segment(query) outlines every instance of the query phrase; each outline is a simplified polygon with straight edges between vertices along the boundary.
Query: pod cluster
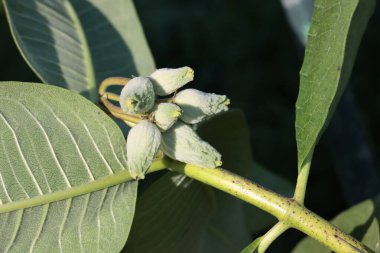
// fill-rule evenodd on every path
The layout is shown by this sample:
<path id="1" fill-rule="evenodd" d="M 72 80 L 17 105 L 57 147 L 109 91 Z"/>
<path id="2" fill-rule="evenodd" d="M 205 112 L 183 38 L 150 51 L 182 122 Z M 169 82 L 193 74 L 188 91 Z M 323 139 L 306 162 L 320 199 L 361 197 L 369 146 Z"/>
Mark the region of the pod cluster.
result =
<path id="1" fill-rule="evenodd" d="M 136 179 L 142 179 L 160 149 L 169 157 L 173 159 L 207 168 L 214 168 L 222 165 L 220 153 L 209 144 L 201 139 L 191 126 L 223 111 L 227 111 L 229 102 L 226 96 L 203 92 L 195 89 L 185 89 L 177 92 L 178 89 L 194 79 L 194 71 L 188 67 L 173 69 L 165 68 L 156 70 L 148 77 L 133 77 L 120 93 L 120 106 L 125 113 L 133 115 L 140 115 L 143 119 L 130 130 L 127 139 L 127 152 L 128 168 L 132 177 Z"/>

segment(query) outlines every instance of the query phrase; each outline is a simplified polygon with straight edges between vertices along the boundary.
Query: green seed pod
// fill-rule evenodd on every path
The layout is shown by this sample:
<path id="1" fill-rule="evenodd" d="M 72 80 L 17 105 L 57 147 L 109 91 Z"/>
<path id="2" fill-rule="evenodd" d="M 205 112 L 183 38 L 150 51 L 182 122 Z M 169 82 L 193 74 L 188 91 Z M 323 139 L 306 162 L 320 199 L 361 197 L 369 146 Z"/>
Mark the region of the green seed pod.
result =
<path id="1" fill-rule="evenodd" d="M 181 115 L 182 111 L 180 107 L 172 103 L 160 103 L 155 109 L 153 112 L 153 119 L 155 123 L 160 129 L 161 131 L 165 131 L 169 129 L 177 120 Z"/>
<path id="2" fill-rule="evenodd" d="M 148 78 L 142 77 L 135 77 L 129 81 L 127 85 L 122 89 L 120 97 L 120 105 L 123 111 L 130 114 L 135 114 L 146 113 L 153 108 L 155 99 L 155 95 L 152 82 Z"/>
<path id="3" fill-rule="evenodd" d="M 193 129 L 188 125 L 178 121 L 168 130 L 162 134 L 162 143 L 161 148 L 166 155 L 173 159 L 181 161 L 187 163 L 199 166 L 206 168 L 214 168 L 222 165 L 220 153 L 214 148 L 209 144 L 201 139 Z"/>
<path id="4" fill-rule="evenodd" d="M 180 106 L 183 111 L 181 118 L 185 122 L 191 124 L 196 124 L 207 118 L 223 111 L 227 111 L 230 102 L 225 95 L 219 95 L 211 93 L 207 93 L 194 89 L 185 89 L 176 94 L 177 95 L 173 98 L 173 102 Z"/>
<path id="5" fill-rule="evenodd" d="M 130 130 L 127 139 L 127 154 L 128 168 L 132 178 L 137 179 L 143 179 L 153 160 L 159 149 L 161 141 L 161 133 L 156 126 L 147 120 L 144 120 L 140 122 Z"/>
<path id="6" fill-rule="evenodd" d="M 154 89 L 156 94 L 160 96 L 165 96 L 170 94 L 174 92 L 180 88 L 187 83 L 193 80 L 194 76 L 194 70 L 189 67 L 183 67 L 175 69 L 166 68 L 158 69 L 150 75 L 150 77 L 153 83 Z"/>

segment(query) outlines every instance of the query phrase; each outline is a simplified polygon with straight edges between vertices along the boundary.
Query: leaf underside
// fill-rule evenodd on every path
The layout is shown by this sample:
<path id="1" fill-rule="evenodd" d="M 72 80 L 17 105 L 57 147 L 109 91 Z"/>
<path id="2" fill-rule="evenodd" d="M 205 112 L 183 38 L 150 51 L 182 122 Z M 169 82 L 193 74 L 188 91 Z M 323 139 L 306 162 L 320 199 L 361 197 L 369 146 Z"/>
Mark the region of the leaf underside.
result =
<path id="1" fill-rule="evenodd" d="M 296 136 L 298 151 L 298 166 L 299 170 L 310 163 L 315 146 L 335 109 L 337 104 L 350 76 L 357 51 L 363 34 L 374 7 L 375 0 L 339 0 L 335 1 L 327 0 L 316 0 L 315 5 L 314 12 L 311 26 L 309 32 L 304 61 L 300 74 L 300 87 L 299 94 L 296 105 Z"/>
<path id="2" fill-rule="evenodd" d="M 98 0 L 77 0 L 73 1 L 51 0 L 4 0 L 8 19 L 13 35 L 17 45 L 28 64 L 45 83 L 57 85 L 76 91 L 93 101 L 97 101 L 97 85 L 105 78 L 111 76 L 118 76 L 145 75 L 150 73 L 154 70 L 155 66 L 132 0 L 113 0 L 111 5 L 108 1 Z"/>
<path id="3" fill-rule="evenodd" d="M 57 87 L 39 84 L 10 82 L 2 82 L 0 88 L 0 210 L 8 205 L 18 203 L 23 207 L 17 210 L 0 214 L 0 252 L 119 252 L 126 241 L 130 228 L 134 212 L 137 186 L 135 182 L 123 183 L 94 192 L 65 199 L 66 191 L 78 186 L 85 187 L 89 183 L 94 183 L 98 180 L 126 170 L 125 151 L 125 140 L 120 130 L 109 117 L 91 103 L 77 94 Z M 56 192 L 63 196 L 63 200 L 33 207 L 28 206 L 25 201 L 43 197 Z"/>

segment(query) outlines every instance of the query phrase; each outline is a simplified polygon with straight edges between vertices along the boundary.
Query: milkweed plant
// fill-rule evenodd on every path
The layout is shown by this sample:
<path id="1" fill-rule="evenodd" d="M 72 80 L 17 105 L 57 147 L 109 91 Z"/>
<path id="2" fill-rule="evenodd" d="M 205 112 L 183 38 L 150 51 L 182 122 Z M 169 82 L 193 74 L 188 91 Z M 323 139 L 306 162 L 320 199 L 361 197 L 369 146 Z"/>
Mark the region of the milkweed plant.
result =
<path id="1" fill-rule="evenodd" d="M 26 62 L 41 80 L 42 84 L 11 81 L 0 83 L 0 252 L 211 252 L 231 252 L 230 247 L 239 249 L 241 253 L 265 252 L 277 238 L 291 228 L 297 229 L 316 241 L 306 240 L 295 247 L 294 252 L 379 252 L 379 225 L 374 221 L 362 238 L 354 238 L 347 227 L 354 228 L 355 224 L 337 227 L 305 207 L 304 201 L 314 148 L 323 132 L 348 81 L 362 36 L 374 8 L 374 0 L 316 0 L 305 51 L 304 61 L 300 74 L 300 86 L 296 106 L 296 137 L 298 153 L 298 175 L 293 197 L 286 197 L 236 173 L 233 163 L 223 163 L 224 157 L 233 151 L 235 164 L 249 148 L 232 146 L 242 131 L 231 129 L 218 136 L 217 140 L 229 139 L 222 151 L 214 147 L 215 140 L 204 138 L 198 131 L 200 126 L 218 131 L 211 122 L 217 116 L 219 125 L 228 125 L 234 121 L 222 121 L 224 116 L 234 114 L 229 110 L 230 100 L 224 95 L 204 92 L 198 89 L 193 68 L 187 67 L 156 68 L 132 1 L 68 0 L 3 0 L 3 6 L 15 43 Z M 259 208 L 278 219 L 266 232 L 248 242 L 243 237 L 250 238 L 250 234 L 222 225 L 235 215 L 245 215 L 240 211 L 229 211 L 224 203 L 236 209 L 235 202 L 227 202 L 228 195 Z M 210 228 L 217 234 L 229 233 L 233 237 L 239 237 L 246 245 L 226 243 L 227 238 L 210 236 Z M 358 212 L 374 202 L 365 202 L 342 215 L 347 225 L 356 222 L 349 213 Z M 300 1 L 284 1 L 287 7 Z M 194 80 L 194 88 L 185 87 Z M 222 191 L 224 195 L 217 195 L 214 189 Z M 251 219 L 260 220 L 262 216 L 258 215 Z M 221 249 L 209 249 L 215 245 Z"/>
<path id="2" fill-rule="evenodd" d="M 132 177 L 136 179 L 143 179 L 159 150 L 172 159 L 206 168 L 215 168 L 222 165 L 221 154 L 208 143 L 202 140 L 193 129 L 194 125 L 228 109 L 229 100 L 226 96 L 203 92 L 195 89 L 185 89 L 178 92 L 178 89 L 194 79 L 194 71 L 188 67 L 173 69 L 163 68 L 155 71 L 148 77 L 135 77 L 131 79 L 107 78 L 100 88 L 100 94 L 104 99 L 103 101 L 111 111 L 115 111 L 123 119 L 123 115 L 135 118 L 129 122 L 127 117 L 124 122 L 132 127 L 127 138 L 127 152 L 128 168 Z M 112 81 L 120 85 L 125 85 L 122 90 L 120 96 L 105 91 Z M 116 108 L 107 101 L 108 97 L 118 100 L 121 108 Z"/>

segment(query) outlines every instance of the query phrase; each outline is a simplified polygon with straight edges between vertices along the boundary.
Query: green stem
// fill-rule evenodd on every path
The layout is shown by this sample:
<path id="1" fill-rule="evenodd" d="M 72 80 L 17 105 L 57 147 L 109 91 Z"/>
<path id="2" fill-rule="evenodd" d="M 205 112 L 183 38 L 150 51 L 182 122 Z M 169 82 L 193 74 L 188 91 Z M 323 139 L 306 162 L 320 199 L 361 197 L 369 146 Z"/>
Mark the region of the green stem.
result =
<path id="1" fill-rule="evenodd" d="M 244 178 L 219 168 L 211 169 L 207 169 L 192 165 L 187 165 L 177 161 L 173 161 L 169 164 L 169 168 L 173 171 L 180 173 L 216 188 L 258 207 L 263 210 L 275 216 L 286 225 L 297 229 L 326 245 L 332 250 L 339 253 L 366 253 L 368 252 L 364 246 L 355 239 L 339 230 L 327 221 L 315 214 L 293 199 L 287 198 L 273 192 Z"/>
<path id="2" fill-rule="evenodd" d="M 105 79 L 104 79 L 100 85 L 98 91 L 99 95 L 102 96 L 106 93 L 107 88 L 113 85 L 121 86 L 125 86 L 129 81 L 130 80 L 129 78 L 119 77 L 110 77 Z"/>
<path id="3" fill-rule="evenodd" d="M 275 240 L 290 227 L 282 222 L 279 222 L 271 228 L 262 238 L 258 248 L 258 252 L 260 253 L 264 253 L 267 249 L 272 243 Z"/>
<path id="4" fill-rule="evenodd" d="M 294 198 L 297 202 L 303 204 L 304 202 L 306 191 L 307 185 L 310 169 L 310 162 L 308 162 L 302 167 L 298 174 L 297 181 L 295 189 Z"/>
<path id="5" fill-rule="evenodd" d="M 97 179 L 94 181 L 63 190 L 42 195 L 36 196 L 31 198 L 7 203 L 0 205 L 0 213 L 10 212 L 16 210 L 28 208 L 62 200 L 72 198 L 78 196 L 107 188 L 119 184 L 129 181 L 133 180 L 129 174 L 128 170 L 124 170 L 102 178 Z M 160 159 L 154 161 L 148 172 L 149 173 L 165 169 L 169 166 L 168 165 L 169 161 L 166 159 Z"/>

